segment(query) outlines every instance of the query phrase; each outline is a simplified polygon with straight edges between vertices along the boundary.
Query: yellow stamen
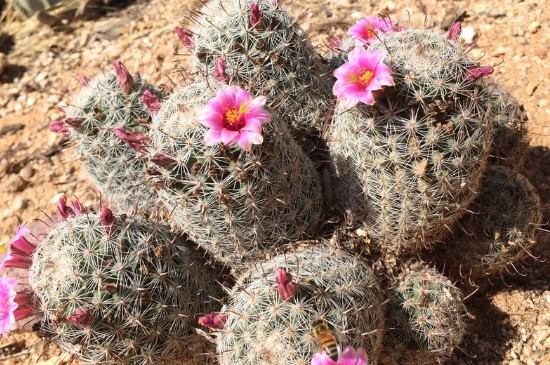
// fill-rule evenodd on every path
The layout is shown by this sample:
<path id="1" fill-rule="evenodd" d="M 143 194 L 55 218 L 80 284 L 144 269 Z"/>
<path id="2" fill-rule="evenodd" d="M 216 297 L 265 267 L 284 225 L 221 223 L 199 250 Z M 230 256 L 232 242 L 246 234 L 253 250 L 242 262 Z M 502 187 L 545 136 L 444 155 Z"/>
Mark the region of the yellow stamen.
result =
<path id="1" fill-rule="evenodd" d="M 238 110 L 234 108 L 233 108 L 226 110 L 226 122 L 229 126 L 233 127 L 237 124 L 239 123 L 240 118 L 240 114 Z"/>

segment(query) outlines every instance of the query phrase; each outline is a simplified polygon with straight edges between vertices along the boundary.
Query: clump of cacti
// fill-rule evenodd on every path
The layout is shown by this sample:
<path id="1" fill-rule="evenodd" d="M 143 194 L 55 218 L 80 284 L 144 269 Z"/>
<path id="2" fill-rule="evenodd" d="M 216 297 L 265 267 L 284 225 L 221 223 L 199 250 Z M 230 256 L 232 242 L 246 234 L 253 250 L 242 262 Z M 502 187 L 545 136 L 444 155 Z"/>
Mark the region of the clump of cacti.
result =
<path id="1" fill-rule="evenodd" d="M 296 364 L 308 364 L 320 347 L 317 339 L 313 336 L 312 327 L 317 320 L 322 320 L 329 326 L 337 344 L 343 348 L 347 345 L 364 349 L 370 359 L 375 359 L 380 350 L 384 324 L 383 296 L 372 270 L 363 262 L 350 254 L 330 248 L 324 243 L 281 254 L 257 265 L 239 279 L 230 293 L 225 313 L 225 323 L 218 331 L 218 352 L 221 365 Z"/>
<path id="2" fill-rule="evenodd" d="M 363 225 L 375 242 L 386 250 L 415 251 L 442 239 L 474 198 L 487 160 L 492 134 L 488 94 L 472 75 L 477 65 L 467 57 L 456 41 L 434 31 L 413 29 L 379 34 L 368 46 L 367 50 L 357 47 L 349 53 L 349 62 L 339 68 L 347 72 L 364 72 L 363 76 L 356 76 L 360 84 L 363 77 L 371 85 L 388 85 L 377 94 L 367 95 L 357 107 L 350 109 L 350 98 L 338 100 L 328 135 L 328 144 L 335 168 L 334 188 L 342 206 L 353 220 Z M 353 81 L 346 80 L 342 93 L 348 89 Z M 369 64 L 375 69 L 365 71 Z"/>
<path id="3" fill-rule="evenodd" d="M 445 261 L 450 270 L 473 283 L 478 279 L 503 271 L 507 268 L 512 272 L 517 271 L 513 264 L 529 256 L 529 252 L 535 242 L 542 216 L 540 199 L 534 188 L 524 176 L 505 167 L 497 166 L 490 166 L 483 177 L 480 192 L 476 199 L 469 207 L 470 212 L 464 215 L 459 221 L 460 230 L 442 246 L 439 251 L 440 260 Z"/>
<path id="4" fill-rule="evenodd" d="M 477 64 L 457 42 L 461 24 L 455 23 L 447 34 L 399 27 L 391 20 L 373 16 L 358 20 L 348 33 L 352 38 L 332 42 L 332 59 L 323 61 L 297 23 L 276 0 L 213 0 L 195 17 L 196 26 L 190 31 L 175 27 L 181 41 L 191 51 L 195 78 L 164 100 L 158 90 L 116 63 L 116 71 L 91 81 L 81 78 L 84 88 L 66 110 L 66 120 L 53 122 L 49 129 L 71 135 L 75 153 L 96 184 L 123 212 L 141 215 L 114 215 L 105 207 L 100 214 L 89 213 L 78 203 L 58 205 L 61 223 L 36 247 L 24 241 L 25 229 L 20 228 L 0 262 L 0 267 L 31 268 L 32 295 L 23 297 L 13 291 L 13 279 L 0 278 L 4 310 L 20 318 L 34 311 L 42 316 L 41 326 L 65 349 L 89 364 L 164 364 L 184 355 L 197 358 L 204 348 L 222 365 L 324 365 L 336 362 L 363 365 L 388 360 L 398 363 L 429 363 L 450 355 L 466 334 L 462 293 L 443 274 L 418 262 L 435 246 L 434 264 L 480 279 L 524 258 L 533 243 L 541 215 L 539 199 L 532 186 L 517 172 L 528 145 L 525 111 L 509 93 L 488 77 L 494 68 Z M 323 179 L 324 197 L 315 167 L 330 164 L 334 179 Z M 233 269 L 227 281 L 205 264 L 208 260 Z M 237 284 L 223 298 L 216 280 Z M 152 221 L 160 209 L 172 231 Z M 14 323 L 0 320 L 0 333 L 5 334 Z M 315 151 L 301 149 L 305 140 L 314 141 Z M 205 345 L 206 340 L 216 343 L 216 350 Z M 192 249 L 194 244 L 201 247 L 202 255 Z"/>
<path id="5" fill-rule="evenodd" d="M 263 142 L 259 145 L 248 145 L 249 151 L 244 150 L 238 145 L 205 144 L 205 139 L 213 133 L 201 120 L 217 113 L 207 102 L 212 99 L 217 103 L 231 100 L 230 106 L 224 105 L 220 108 L 228 108 L 230 117 L 250 102 L 238 102 L 240 93 L 247 93 L 241 89 L 221 89 L 217 94 L 204 83 L 189 84 L 168 98 L 154 119 L 151 135 L 152 151 L 151 175 L 156 182 L 159 197 L 171 215 L 171 223 L 188 234 L 219 261 L 233 267 L 241 267 L 250 259 L 268 249 L 312 233 L 317 226 L 322 204 L 319 178 L 313 164 L 294 141 L 277 114 L 273 114 L 270 121 L 263 125 Z M 257 111 L 251 109 L 241 116 L 247 118 Z M 267 112 L 257 109 L 258 113 L 267 118 Z"/>
<path id="6" fill-rule="evenodd" d="M 202 258 L 185 238 L 170 233 L 163 227 L 130 216 L 113 214 L 108 208 L 102 206 L 101 213 L 87 213 L 76 216 L 72 215 L 55 227 L 39 245 L 34 255 L 30 269 L 30 286 L 38 298 L 43 330 L 54 335 L 56 343 L 63 349 L 78 356 L 84 364 L 165 364 L 184 356 L 198 356 L 208 349 L 208 345 L 195 331 L 199 314 L 219 309 L 216 299 L 222 297 L 214 273 L 202 263 Z"/>
<path id="7" fill-rule="evenodd" d="M 330 89 L 332 85 L 331 80 L 324 72 L 325 67 L 320 56 L 312 46 L 306 34 L 300 27 L 297 21 L 286 12 L 277 1 L 265 0 L 232 0 L 223 2 L 211 1 L 201 10 L 202 16 L 196 20 L 197 24 L 192 30 L 193 34 L 188 43 L 194 56 L 193 63 L 199 69 L 219 80 L 225 81 L 249 91 L 255 95 L 266 95 L 269 106 L 274 110 L 283 111 L 280 116 L 282 120 L 292 127 L 302 131 L 319 130 L 323 123 L 332 98 Z"/>
<path id="8" fill-rule="evenodd" d="M 146 161 L 143 154 L 148 138 L 145 134 L 148 130 L 151 120 L 152 114 L 156 112 L 161 96 L 159 89 L 143 80 L 139 74 L 131 75 L 120 61 L 115 61 L 115 72 L 106 73 L 90 81 L 82 75 L 80 79 L 83 88 L 68 107 L 63 108 L 66 118 L 62 121 L 55 121 L 50 126 L 50 130 L 68 134 L 72 142 L 73 152 L 97 187 L 122 211 L 154 215 L 156 198 L 150 189 L 144 187 L 146 175 Z"/>

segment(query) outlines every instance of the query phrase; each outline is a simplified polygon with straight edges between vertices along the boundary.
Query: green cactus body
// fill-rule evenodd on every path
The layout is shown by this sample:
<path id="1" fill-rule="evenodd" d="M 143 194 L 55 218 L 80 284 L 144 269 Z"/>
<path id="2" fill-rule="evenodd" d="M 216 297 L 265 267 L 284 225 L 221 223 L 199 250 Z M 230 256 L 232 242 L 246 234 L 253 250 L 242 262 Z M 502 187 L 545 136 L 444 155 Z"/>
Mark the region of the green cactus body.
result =
<path id="1" fill-rule="evenodd" d="M 134 77 L 133 84 L 129 92 L 125 94 L 117 80 L 116 74 L 112 72 L 100 76 L 85 85 L 73 102 L 67 113 L 67 118 L 79 118 L 83 120 L 81 128 L 72 130 L 70 137 L 73 143 L 73 151 L 98 189 L 107 195 L 109 199 L 123 212 L 136 212 L 152 214 L 155 200 L 154 192 L 144 186 L 146 161 L 141 154 L 117 137 L 113 131 L 113 127 L 121 127 L 128 132 L 143 134 L 147 132 L 151 121 L 151 114 L 148 108 L 140 99 L 143 94 L 147 89 L 160 96 L 159 90 L 146 83 L 139 77 Z"/>
<path id="2" fill-rule="evenodd" d="M 202 11 L 203 15 L 198 21 L 198 25 L 194 30 L 194 65 L 209 75 L 214 75 L 216 62 L 221 57 L 226 61 L 226 73 L 231 80 L 231 84 L 249 91 L 254 95 L 266 95 L 270 109 L 286 111 L 280 117 L 294 129 L 309 131 L 313 128 L 320 129 L 331 101 L 331 78 L 325 76 L 321 57 L 316 53 L 306 34 L 297 23 L 276 1 L 266 0 L 236 0 L 224 1 L 212 0 Z M 250 4 L 257 4 L 263 18 L 259 24 L 250 24 Z"/>
<path id="3" fill-rule="evenodd" d="M 488 157 L 492 134 L 487 97 L 481 85 L 467 80 L 465 70 L 474 63 L 465 57 L 457 43 L 429 30 L 409 30 L 380 35 L 380 40 L 374 41 L 371 47 L 389 52 L 384 62 L 392 69 L 395 87 L 385 88 L 385 96 L 379 96 L 373 106 L 359 104 L 356 108 L 345 110 L 342 102 L 338 102 L 328 134 L 328 144 L 334 164 L 335 190 L 339 200 L 354 222 L 365 227 L 370 237 L 383 248 L 401 252 L 422 248 L 438 241 L 450 232 L 450 228 L 474 198 Z"/>
<path id="4" fill-rule="evenodd" d="M 312 233 L 318 222 L 322 205 L 319 178 L 312 163 L 292 139 L 286 128 L 274 114 L 270 123 L 263 125 L 263 143 L 252 147 L 248 153 L 235 145 L 226 147 L 221 144 L 206 147 L 205 136 L 208 128 L 198 122 L 197 115 L 215 95 L 206 84 L 197 83 L 185 87 L 164 102 L 160 111 L 154 118 L 151 139 L 154 149 L 151 155 L 164 154 L 171 156 L 173 162 L 166 167 L 151 165 L 160 198 L 171 215 L 172 224 L 188 233 L 194 241 L 215 256 L 217 260 L 234 268 L 242 268 L 246 260 L 286 241 L 299 239 L 304 234 Z"/>
<path id="5" fill-rule="evenodd" d="M 458 222 L 461 234 L 449 239 L 447 244 L 441 246 L 445 260 L 456 271 L 460 271 L 461 277 L 468 277 L 473 281 L 504 270 L 508 265 L 527 257 L 529 249 L 535 244 L 538 227 L 542 218 L 541 205 L 539 197 L 534 188 L 524 176 L 505 167 L 497 166 L 489 166 L 482 180 L 481 191 L 469 208 L 472 212 L 464 215 Z"/>
<path id="6" fill-rule="evenodd" d="M 131 364 L 150 365 L 165 364 L 182 356 L 200 356 L 209 346 L 195 333 L 196 315 L 219 309 L 214 298 L 220 298 L 222 294 L 213 273 L 202 264 L 201 258 L 187 241 L 171 234 L 158 225 L 120 215 L 115 215 L 116 223 L 111 233 L 107 234 L 97 214 L 85 214 L 62 222 L 48 234 L 35 253 L 31 269 L 30 283 L 40 301 L 43 314 L 43 327 L 54 336 L 61 348 L 78 356 L 82 364 Z"/>
<path id="7" fill-rule="evenodd" d="M 389 329 L 387 335 L 392 339 L 387 341 L 388 344 L 398 345 L 403 348 L 403 353 L 394 354 L 393 356 L 418 358 L 427 357 L 422 354 L 429 352 L 437 356 L 450 356 L 455 347 L 461 342 L 466 330 L 465 317 L 467 312 L 462 300 L 462 294 L 447 278 L 431 268 L 422 267 L 422 268 L 408 270 L 398 278 L 396 287 L 391 291 L 391 302 L 387 325 Z M 390 352 L 395 352 L 394 348 L 389 348 Z"/>
<path id="8" fill-rule="evenodd" d="M 530 140 L 527 127 L 528 119 L 525 111 L 522 105 L 502 86 L 493 80 L 489 79 L 484 82 L 485 88 L 490 98 L 492 109 L 492 116 L 495 133 L 490 154 L 492 163 L 512 168 L 517 171 L 521 165 L 526 155 Z"/>
<path id="9" fill-rule="evenodd" d="M 312 333 L 312 323 L 321 318 L 329 325 L 341 350 L 347 345 L 365 349 L 371 363 L 375 360 L 381 345 L 384 316 L 382 305 L 383 298 L 376 279 L 370 268 L 352 255 L 322 246 L 303 247 L 295 252 L 277 256 L 267 262 L 263 262 L 242 277 L 231 292 L 226 310 L 227 320 L 224 329 L 218 333 L 218 350 L 220 365 L 309 365 L 313 356 L 322 351 Z M 294 297 L 283 301 L 278 293 L 275 274 L 278 268 L 286 268 L 299 287 Z"/>

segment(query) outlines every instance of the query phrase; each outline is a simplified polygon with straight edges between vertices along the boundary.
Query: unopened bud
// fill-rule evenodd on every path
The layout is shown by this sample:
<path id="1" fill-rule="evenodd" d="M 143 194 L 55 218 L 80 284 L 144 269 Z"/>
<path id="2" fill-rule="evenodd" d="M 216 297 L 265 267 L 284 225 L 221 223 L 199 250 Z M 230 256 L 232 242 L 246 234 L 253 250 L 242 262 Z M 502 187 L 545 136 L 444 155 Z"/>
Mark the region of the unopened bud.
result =
<path id="1" fill-rule="evenodd" d="M 155 94 L 148 90 L 147 90 L 142 94 L 141 99 L 141 101 L 147 106 L 151 113 L 151 114 L 156 115 L 160 109 L 161 105 L 159 100 Z"/>
<path id="2" fill-rule="evenodd" d="M 494 68 L 490 66 L 479 66 L 481 67 L 476 67 L 469 69 L 465 72 L 465 76 L 467 80 L 471 82 L 475 82 L 477 80 L 482 77 L 486 77 L 494 72 Z"/>
<path id="3" fill-rule="evenodd" d="M 329 42 L 329 48 L 332 50 L 341 50 L 342 46 L 342 41 L 340 37 L 334 36 Z"/>
<path id="4" fill-rule="evenodd" d="M 250 16 L 249 21 L 250 19 L 250 24 L 257 30 L 261 29 L 261 28 L 263 21 L 263 15 L 259 7 L 256 3 L 250 3 Z"/>
<path id="5" fill-rule="evenodd" d="M 100 221 L 101 225 L 105 232 L 109 234 L 110 235 L 114 229 L 115 223 L 116 225 L 116 219 L 113 214 L 111 210 L 105 206 L 102 206 L 100 212 Z"/>
<path id="6" fill-rule="evenodd" d="M 175 29 L 177 35 L 185 47 L 192 48 L 194 45 L 194 38 L 192 33 L 180 27 L 176 26 Z"/>
<path id="7" fill-rule="evenodd" d="M 216 63 L 214 71 L 214 76 L 215 80 L 228 84 L 230 80 L 230 78 L 226 73 L 226 64 L 225 60 L 221 57 L 219 57 L 216 61 Z"/>
<path id="8" fill-rule="evenodd" d="M 163 151 L 154 154 L 154 156 L 149 161 L 158 166 L 166 169 L 170 169 L 174 167 L 176 164 L 176 162 L 174 158 L 170 153 Z"/>
<path id="9" fill-rule="evenodd" d="M 144 151 L 146 145 L 145 143 L 149 141 L 149 136 L 143 134 L 133 133 L 129 133 L 125 131 L 122 127 L 113 127 L 113 131 L 118 138 L 127 143 L 133 148 L 137 151 L 140 152 Z"/>
<path id="10" fill-rule="evenodd" d="M 447 39 L 454 40 L 458 39 L 461 33 L 461 22 L 455 22 L 451 27 L 448 34 Z"/>
<path id="11" fill-rule="evenodd" d="M 285 268 L 278 268 L 275 273 L 278 293 L 281 299 L 285 300 L 293 298 L 296 293 L 298 288 L 297 283 L 292 282 L 292 275 L 287 272 Z"/>
<path id="12" fill-rule="evenodd" d="M 56 120 L 52 122 L 51 122 L 48 129 L 53 132 L 58 133 L 66 134 L 70 134 L 70 132 L 67 124 L 61 121 L 57 120 Z"/>
<path id="13" fill-rule="evenodd" d="M 132 77 L 126 68 L 122 63 L 120 60 L 116 60 L 115 63 L 115 72 L 117 77 L 118 83 L 124 94 L 129 94 L 133 85 L 133 79 Z"/>
<path id="14" fill-rule="evenodd" d="M 199 324 L 203 326 L 215 329 L 223 329 L 225 325 L 227 319 L 225 314 L 221 312 L 212 312 L 204 316 L 201 316 L 198 320 Z"/>
<path id="15" fill-rule="evenodd" d="M 90 81 L 85 75 L 81 75 L 79 78 L 79 80 L 80 84 L 84 87 L 89 85 L 89 81 Z"/>
<path id="16" fill-rule="evenodd" d="M 76 130 L 78 130 L 81 128 L 84 121 L 84 118 L 76 117 L 68 117 L 70 118 L 66 118 L 64 122 L 72 127 Z"/>
<path id="17" fill-rule="evenodd" d="M 75 310 L 75 312 L 67 317 L 67 321 L 78 327 L 82 328 L 86 327 L 92 323 L 94 319 L 93 311 L 90 309 L 85 309 L 79 308 Z"/>

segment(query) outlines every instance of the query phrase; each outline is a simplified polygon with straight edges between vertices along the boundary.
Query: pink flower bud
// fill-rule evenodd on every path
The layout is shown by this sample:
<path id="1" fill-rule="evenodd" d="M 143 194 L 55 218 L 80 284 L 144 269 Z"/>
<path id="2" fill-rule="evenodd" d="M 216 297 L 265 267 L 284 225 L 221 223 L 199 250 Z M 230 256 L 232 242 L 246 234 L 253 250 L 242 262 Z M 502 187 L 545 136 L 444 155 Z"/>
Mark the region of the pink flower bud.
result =
<path id="1" fill-rule="evenodd" d="M 448 34 L 447 39 L 454 40 L 458 39 L 461 33 L 461 22 L 455 22 L 451 27 Z"/>
<path id="2" fill-rule="evenodd" d="M 81 128 L 84 121 L 84 118 L 76 117 L 69 117 L 65 119 L 65 123 L 70 126 L 74 128 L 75 130 L 79 130 Z"/>
<path id="3" fill-rule="evenodd" d="M 263 21 L 263 15 L 260 9 L 256 3 L 250 3 L 250 16 L 249 20 L 251 25 L 257 30 L 261 29 L 261 28 Z"/>
<path id="4" fill-rule="evenodd" d="M 194 45 L 194 38 L 192 33 L 180 27 L 176 26 L 175 29 L 177 35 L 185 47 L 192 48 Z"/>
<path id="5" fill-rule="evenodd" d="M 149 141 L 149 136 L 143 134 L 133 133 L 129 133 L 125 131 L 122 127 L 114 127 L 112 130 L 118 138 L 127 143 L 138 152 L 144 152 L 146 144 L 145 143 Z"/>
<path id="6" fill-rule="evenodd" d="M 85 309 L 79 308 L 75 310 L 75 312 L 67 317 L 67 321 L 72 324 L 78 327 L 82 328 L 86 327 L 92 323 L 94 319 L 93 311 L 90 309 Z"/>
<path id="7" fill-rule="evenodd" d="M 7 268 L 12 267 L 17 268 L 28 269 L 32 262 L 32 254 L 36 247 L 29 242 L 23 235 L 29 233 L 29 229 L 25 226 L 19 226 L 15 235 L 9 243 L 1 260 L 0 261 L 0 268 Z"/>
<path id="8" fill-rule="evenodd" d="M 214 79 L 218 81 L 223 82 L 227 84 L 229 83 L 230 78 L 226 73 L 226 64 L 225 60 L 221 57 L 219 57 L 216 61 L 216 63 L 214 71 Z"/>
<path id="9" fill-rule="evenodd" d="M 174 167 L 176 163 L 175 159 L 174 161 L 174 156 L 173 156 L 168 152 L 163 151 L 155 153 L 155 154 L 150 160 L 152 163 L 158 166 L 166 169 L 170 169 Z"/>
<path id="10" fill-rule="evenodd" d="M 132 77 L 126 68 L 122 63 L 120 60 L 116 60 L 115 63 L 115 72 L 117 77 L 118 83 L 124 94 L 129 94 L 133 85 L 133 79 Z"/>
<path id="11" fill-rule="evenodd" d="M 160 109 L 161 105 L 159 100 L 155 94 L 148 90 L 147 90 L 142 94 L 141 99 L 141 101 L 147 106 L 151 113 L 151 114 L 156 115 Z"/>
<path id="12" fill-rule="evenodd" d="M 340 50 L 342 47 L 342 39 L 336 36 L 329 41 L 329 48 L 332 50 Z"/>
<path id="13" fill-rule="evenodd" d="M 102 227 L 105 231 L 107 233 L 110 235 L 114 229 L 114 227 L 116 224 L 116 219 L 113 214 L 111 210 L 105 206 L 101 206 L 100 213 L 100 220 Z"/>
<path id="14" fill-rule="evenodd" d="M 79 201 L 72 201 L 71 203 L 71 207 L 75 216 L 81 215 L 85 213 L 86 210 L 85 209 L 81 204 Z"/>
<path id="15" fill-rule="evenodd" d="M 489 66 L 479 66 L 481 67 L 476 67 L 469 69 L 465 72 L 465 76 L 467 80 L 471 82 L 475 82 L 477 80 L 482 77 L 485 77 L 493 73 L 494 69 L 493 67 Z"/>
<path id="16" fill-rule="evenodd" d="M 58 201 L 57 208 L 60 215 L 60 221 L 65 221 L 71 216 L 73 212 L 71 208 L 67 207 L 66 203 L 67 199 L 63 194 L 59 199 Z"/>
<path id="17" fill-rule="evenodd" d="M 70 134 L 70 132 L 68 128 L 68 125 L 61 121 L 58 120 L 52 121 L 49 126 L 49 130 L 56 133 L 69 134 Z"/>
<path id="18" fill-rule="evenodd" d="M 79 80 L 80 84 L 84 87 L 89 85 L 89 81 L 90 81 L 85 75 L 81 75 L 79 78 Z"/>
<path id="19" fill-rule="evenodd" d="M 220 312 L 212 312 L 204 316 L 201 316 L 198 320 L 199 324 L 203 326 L 215 329 L 223 329 L 225 325 L 227 319 L 225 314 Z"/>
<path id="20" fill-rule="evenodd" d="M 278 293 L 281 299 L 285 300 L 293 298 L 296 293 L 298 288 L 297 283 L 292 282 L 292 275 L 287 272 L 285 268 L 278 268 L 275 273 Z"/>
<path id="21" fill-rule="evenodd" d="M 62 112 L 66 115 L 68 113 L 69 107 L 67 106 L 56 106 L 56 110 L 57 109 Z"/>

